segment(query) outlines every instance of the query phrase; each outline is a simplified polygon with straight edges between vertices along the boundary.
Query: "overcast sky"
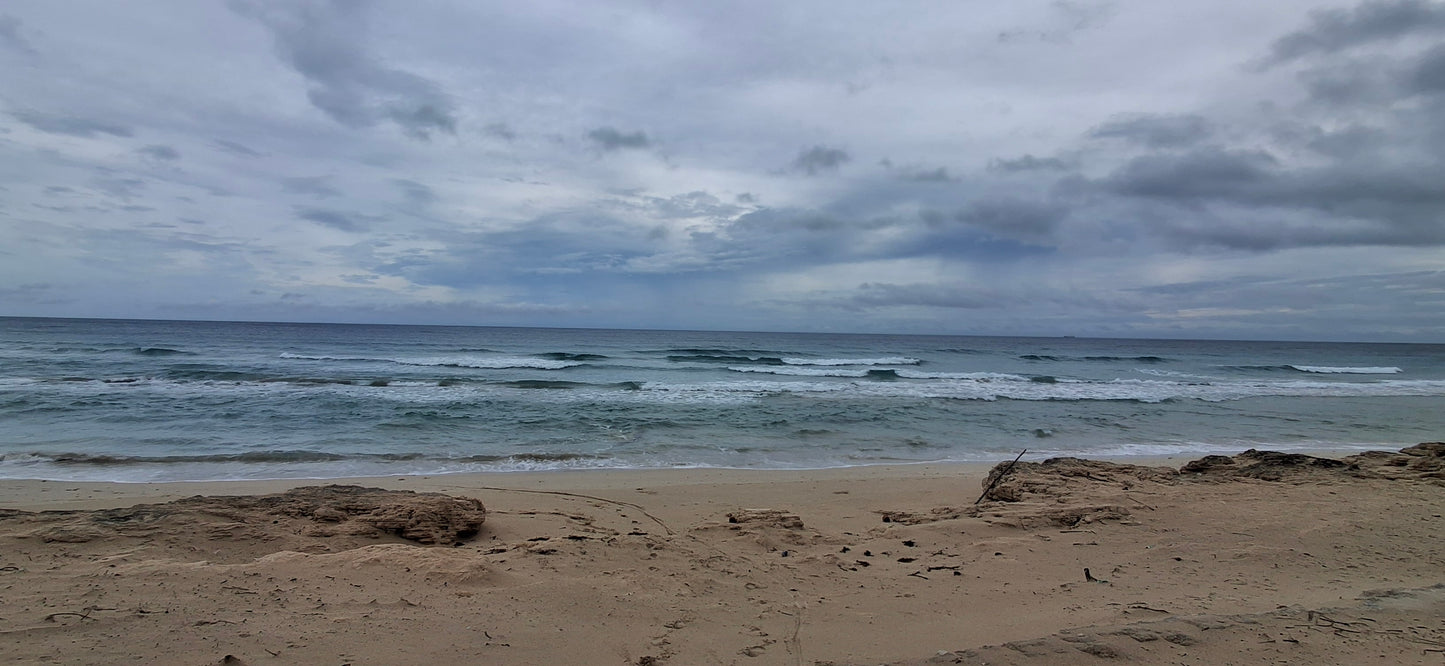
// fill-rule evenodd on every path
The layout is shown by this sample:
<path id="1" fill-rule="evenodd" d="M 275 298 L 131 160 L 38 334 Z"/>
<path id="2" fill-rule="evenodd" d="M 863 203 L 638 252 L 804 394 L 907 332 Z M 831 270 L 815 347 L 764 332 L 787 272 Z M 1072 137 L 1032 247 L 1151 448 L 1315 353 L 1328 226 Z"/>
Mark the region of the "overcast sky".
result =
<path id="1" fill-rule="evenodd" d="M 1059 0 L 897 2 L 299 1 L 8 0 L 0 6 L 0 315 L 818 331 L 1445 341 L 1445 1 Z"/>

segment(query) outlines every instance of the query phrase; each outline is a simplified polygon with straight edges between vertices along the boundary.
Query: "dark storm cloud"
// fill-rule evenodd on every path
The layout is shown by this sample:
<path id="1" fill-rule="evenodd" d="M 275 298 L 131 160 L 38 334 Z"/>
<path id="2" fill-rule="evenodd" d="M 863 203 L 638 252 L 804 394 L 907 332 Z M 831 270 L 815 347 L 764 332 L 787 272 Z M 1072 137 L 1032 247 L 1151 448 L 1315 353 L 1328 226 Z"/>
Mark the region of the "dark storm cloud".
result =
<path id="1" fill-rule="evenodd" d="M 587 137 L 594 142 L 604 151 L 612 151 L 622 149 L 638 149 L 647 148 L 650 144 L 648 137 L 641 131 L 626 133 L 620 131 L 613 127 L 607 126 L 594 129 L 587 133 Z"/>
<path id="2" fill-rule="evenodd" d="M 1381 52 L 1362 56 L 1350 48 L 1430 31 L 1445 32 L 1445 4 L 1420 2 L 1367 2 L 1353 9 L 1314 13 L 1307 27 L 1275 42 L 1271 55 L 1273 64 L 1308 57 L 1308 64 L 1296 75 L 1309 97 L 1273 126 L 1253 128 L 1239 121 L 1232 128 L 1195 116 L 1192 122 L 1109 123 L 1090 132 L 1090 137 L 1127 136 L 1148 149 L 1097 181 L 1078 181 L 1099 186 L 1109 195 L 1089 215 L 1131 219 L 1141 233 L 1160 235 L 1175 243 L 1260 251 L 1305 247 L 1384 246 L 1437 246 L 1445 243 L 1445 181 L 1437 177 L 1445 168 L 1445 98 L 1445 46 L 1399 53 Z M 1211 143 L 1225 135 L 1247 135 L 1261 128 L 1275 140 L 1274 145 Z"/>
<path id="3" fill-rule="evenodd" d="M 1366 61 L 1332 61 L 1321 66 L 1309 68 L 1299 73 L 1299 79 L 1313 102 L 1340 108 L 1348 106 L 1376 107 L 1398 96 L 1401 92 L 1398 72 L 1392 72 L 1400 66 L 1377 58 Z"/>
<path id="4" fill-rule="evenodd" d="M 85 138 L 91 138 L 98 134 L 106 134 L 118 137 L 130 137 L 134 134 L 131 129 L 120 124 L 63 115 L 54 115 L 32 110 L 12 111 L 12 116 L 21 122 L 39 131 Z"/>
<path id="5" fill-rule="evenodd" d="M 363 232 L 369 230 L 370 226 L 364 216 L 329 209 L 311 208 L 302 208 L 297 210 L 297 216 L 303 219 L 317 223 L 330 228 L 348 232 Z"/>
<path id="6" fill-rule="evenodd" d="M 1445 46 L 1437 46 L 1426 53 L 1412 69 L 1405 81 L 1408 91 L 1421 94 L 1434 94 L 1445 93 Z"/>
<path id="7" fill-rule="evenodd" d="M 173 161 L 180 158 L 180 153 L 172 147 L 166 145 L 154 144 L 137 149 L 137 152 L 145 156 L 156 160 Z"/>
<path id="8" fill-rule="evenodd" d="M 28 56 L 33 56 L 39 54 L 21 32 L 22 22 L 16 17 L 9 15 L 0 15 L 0 45 Z"/>
<path id="9" fill-rule="evenodd" d="M 843 164 L 851 160 L 850 156 L 845 150 L 819 145 L 802 150 L 792 164 L 792 168 L 812 176 L 824 171 L 831 171 L 836 170 Z"/>
<path id="10" fill-rule="evenodd" d="M 381 120 L 390 120 L 413 138 L 426 139 L 436 132 L 455 134 L 457 123 L 452 103 L 436 84 L 416 74 L 386 66 L 367 53 L 363 42 L 365 31 L 364 3 L 340 2 L 269 3 L 232 0 L 230 6 L 238 13 L 258 21 L 271 32 L 279 56 L 308 81 L 308 101 L 339 123 L 354 127 L 372 126 Z"/>
<path id="11" fill-rule="evenodd" d="M 1212 147 L 1179 154 L 1153 154 L 1134 158 L 1105 179 L 1105 187 L 1118 194 L 1176 200 L 1190 200 L 1216 197 L 1251 198 L 1273 175 L 1279 161 L 1268 153 L 1258 150 L 1233 150 Z"/>
<path id="12" fill-rule="evenodd" d="M 956 214 L 956 219 L 964 224 L 985 230 L 1001 238 L 1026 239 L 1047 238 L 1060 224 L 1068 214 L 1068 209 L 1063 205 L 1045 202 L 1012 198 L 991 198 L 974 202 Z"/>
<path id="13" fill-rule="evenodd" d="M 1163 115 L 1144 114 L 1132 116 L 1116 117 L 1090 131 L 1089 136 L 1093 138 L 1115 138 L 1127 140 L 1152 148 L 1180 147 L 1195 144 L 1209 137 L 1212 132 L 1211 126 L 1203 117 L 1196 115 Z"/>
<path id="14" fill-rule="evenodd" d="M 1262 151 L 1209 148 L 1176 154 L 1136 157 L 1101 182 L 1106 191 L 1125 197 L 1117 201 L 1125 205 L 1145 199 L 1170 209 L 1150 230 L 1189 243 L 1203 243 L 1250 250 L 1264 250 L 1291 247 L 1369 245 L 1437 245 L 1445 243 L 1445 184 L 1429 169 L 1406 168 L 1365 159 L 1341 160 L 1321 166 L 1291 166 Z"/>
<path id="15" fill-rule="evenodd" d="M 1394 40 L 1416 33 L 1445 31 L 1445 4 L 1423 0 L 1379 0 L 1363 3 L 1349 10 L 1338 9 L 1314 12 L 1311 16 L 1310 26 L 1284 36 L 1274 42 L 1270 55 L 1264 62 L 1265 66 L 1275 65 L 1312 55 L 1331 53 L 1366 44 Z"/>

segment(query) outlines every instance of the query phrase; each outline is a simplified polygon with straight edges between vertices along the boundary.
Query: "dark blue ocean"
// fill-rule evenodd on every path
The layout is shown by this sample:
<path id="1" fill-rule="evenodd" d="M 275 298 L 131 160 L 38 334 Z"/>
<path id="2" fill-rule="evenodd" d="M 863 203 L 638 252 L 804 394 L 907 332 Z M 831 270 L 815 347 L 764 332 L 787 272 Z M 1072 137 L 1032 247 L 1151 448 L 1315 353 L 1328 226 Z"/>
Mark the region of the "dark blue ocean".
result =
<path id="1" fill-rule="evenodd" d="M 346 476 L 594 468 L 722 467 L 788 469 L 936 461 L 998 461 L 1028 447 L 1031 457 L 1202 454 L 1262 447 L 1287 450 L 1391 448 L 1445 438 L 1445 345 L 805 334 L 0 318 L 0 477 L 135 481 Z"/>

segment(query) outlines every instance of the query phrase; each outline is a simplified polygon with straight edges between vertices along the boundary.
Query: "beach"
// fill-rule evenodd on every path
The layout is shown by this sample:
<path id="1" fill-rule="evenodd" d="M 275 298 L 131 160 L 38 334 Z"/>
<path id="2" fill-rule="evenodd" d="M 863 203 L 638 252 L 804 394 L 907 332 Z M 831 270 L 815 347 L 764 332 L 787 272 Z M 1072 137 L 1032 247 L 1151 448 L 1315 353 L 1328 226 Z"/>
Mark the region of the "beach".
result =
<path id="1" fill-rule="evenodd" d="M 1157 459 L 1134 465 L 1086 461 L 1021 462 L 979 502 L 990 466 L 932 464 L 811 470 L 637 470 L 382 477 L 358 479 L 133 484 L 24 480 L 0 480 L 0 646 L 17 663 L 298 664 L 665 664 L 1180 663 L 1441 663 L 1445 642 L 1444 445 L 1420 446 L 1398 452 L 1323 459 L 1306 456 Z M 262 497 L 317 486 L 274 501 Z M 399 491 L 369 493 L 332 484 Z"/>

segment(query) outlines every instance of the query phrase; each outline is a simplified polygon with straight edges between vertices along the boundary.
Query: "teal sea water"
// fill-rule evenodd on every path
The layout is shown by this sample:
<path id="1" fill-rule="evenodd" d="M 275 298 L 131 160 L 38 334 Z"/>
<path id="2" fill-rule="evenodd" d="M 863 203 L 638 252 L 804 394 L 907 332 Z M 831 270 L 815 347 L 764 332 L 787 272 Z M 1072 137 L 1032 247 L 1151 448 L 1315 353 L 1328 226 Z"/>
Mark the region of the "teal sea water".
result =
<path id="1" fill-rule="evenodd" d="M 1117 456 L 1234 452 L 1254 446 L 1286 450 L 1392 448 L 1445 437 L 1445 345 L 802 334 L 0 318 L 0 478 L 139 481 L 346 476 L 589 468 L 721 467 L 787 469 L 935 461 L 997 461 L 1028 447 L 1031 455 Z"/>

